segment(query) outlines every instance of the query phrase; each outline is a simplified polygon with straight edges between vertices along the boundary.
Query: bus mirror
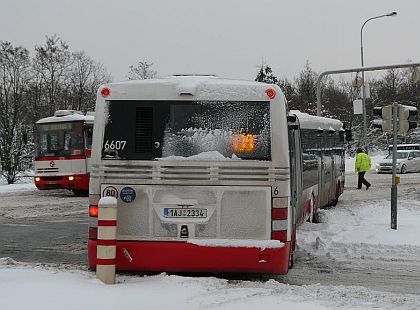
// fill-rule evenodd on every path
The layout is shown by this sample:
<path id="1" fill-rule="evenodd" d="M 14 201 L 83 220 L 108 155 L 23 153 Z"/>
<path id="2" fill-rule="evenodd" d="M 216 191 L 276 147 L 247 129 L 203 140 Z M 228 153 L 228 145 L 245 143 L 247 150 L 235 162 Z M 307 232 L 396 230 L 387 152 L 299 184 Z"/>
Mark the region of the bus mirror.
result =
<path id="1" fill-rule="evenodd" d="M 299 128 L 300 127 L 296 124 L 292 124 L 294 125 L 290 125 L 287 127 L 291 130 L 298 130 Z"/>
<path id="2" fill-rule="evenodd" d="M 296 122 L 297 118 L 296 115 L 288 115 L 287 118 L 287 122 L 291 122 L 292 123 Z"/>

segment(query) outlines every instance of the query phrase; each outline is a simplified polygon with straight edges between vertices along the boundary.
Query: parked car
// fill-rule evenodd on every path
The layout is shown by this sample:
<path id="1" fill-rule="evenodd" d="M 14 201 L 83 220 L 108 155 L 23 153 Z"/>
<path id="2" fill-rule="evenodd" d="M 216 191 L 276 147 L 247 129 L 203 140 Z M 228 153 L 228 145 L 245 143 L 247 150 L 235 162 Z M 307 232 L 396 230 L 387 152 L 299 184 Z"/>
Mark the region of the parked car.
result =
<path id="1" fill-rule="evenodd" d="M 398 150 L 396 160 L 397 158 L 397 167 L 396 165 L 397 173 L 403 174 L 409 172 L 416 172 L 420 171 L 420 151 L 408 150 Z M 382 160 L 376 164 L 376 173 L 392 173 L 392 160 L 393 156 L 392 153 L 386 157 Z"/>

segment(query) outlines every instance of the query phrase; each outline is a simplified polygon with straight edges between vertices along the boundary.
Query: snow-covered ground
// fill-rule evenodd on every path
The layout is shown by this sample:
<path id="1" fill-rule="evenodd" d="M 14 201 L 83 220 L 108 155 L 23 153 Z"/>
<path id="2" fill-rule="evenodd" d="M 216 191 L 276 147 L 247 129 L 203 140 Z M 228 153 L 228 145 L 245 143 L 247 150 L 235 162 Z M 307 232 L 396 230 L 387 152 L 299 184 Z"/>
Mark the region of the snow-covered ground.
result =
<path id="1" fill-rule="evenodd" d="M 9 258 L 0 258 L 0 309 L 130 309 L 253 309 L 257 307 L 270 309 L 420 309 L 420 295 L 375 291 L 364 287 L 362 282 L 359 286 L 309 284 L 300 286 L 281 283 L 281 277 L 276 280 L 260 281 L 254 279 L 249 281 L 226 279 L 218 277 L 188 277 L 164 274 L 149 276 L 117 275 L 117 284 L 113 286 L 105 285 L 95 278 L 95 274 L 86 270 L 77 270 L 73 267 L 36 265 L 15 262 Z M 390 230 L 390 210 L 388 176 L 381 176 L 386 182 L 382 183 L 376 182 L 369 191 L 353 190 L 354 177 L 346 181 L 346 189 L 336 208 L 322 211 L 322 224 L 305 223 L 298 230 L 298 247 L 315 255 L 324 255 L 344 264 L 356 264 L 362 260 L 371 260 L 376 264 L 392 262 L 397 266 L 403 261 L 420 262 L 420 191 L 418 184 L 401 186 L 398 207 L 398 230 Z M 353 171 L 354 159 L 347 159 L 349 170 Z M 16 191 L 19 187 L 7 186 L 3 191 Z M 372 156 L 373 164 L 384 155 Z M 420 174 L 409 174 L 408 178 L 420 178 Z"/>
<path id="2" fill-rule="evenodd" d="M 394 309 L 418 309 L 420 305 L 420 297 L 413 295 L 404 295 L 371 291 L 361 286 L 330 286 L 312 285 L 296 286 L 280 283 L 274 280 L 264 282 L 254 281 L 235 281 L 211 277 L 187 277 L 163 274 L 152 276 L 137 276 L 117 275 L 117 284 L 113 286 L 105 285 L 95 278 L 94 274 L 88 271 L 68 270 L 61 268 L 27 266 L 13 262 L 9 259 L 1 259 L 0 264 L 0 294 L 2 309 L 96 309 L 254 309 L 258 307 L 265 309 Z"/>

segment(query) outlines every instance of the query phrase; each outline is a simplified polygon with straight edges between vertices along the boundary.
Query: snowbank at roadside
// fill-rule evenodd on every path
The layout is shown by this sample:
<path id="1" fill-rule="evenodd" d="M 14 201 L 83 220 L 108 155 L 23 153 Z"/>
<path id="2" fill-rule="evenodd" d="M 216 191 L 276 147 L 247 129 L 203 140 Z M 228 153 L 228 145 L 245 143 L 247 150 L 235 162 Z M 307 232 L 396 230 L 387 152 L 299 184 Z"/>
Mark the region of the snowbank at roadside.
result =
<path id="1" fill-rule="evenodd" d="M 186 277 L 163 274 L 152 276 L 133 276 L 117 275 L 117 285 L 105 285 L 95 278 L 94 273 L 85 271 L 31 268 L 21 266 L 10 268 L 10 258 L 2 268 L 0 260 L 0 294 L 2 302 L 2 308 L 10 310 L 15 309 L 59 309 L 63 310 L 74 309 L 170 309 L 253 309 L 257 308 L 270 309 L 282 309 L 315 310 L 345 308 L 350 309 L 409 309 L 403 306 L 408 305 L 412 307 L 420 306 L 420 301 L 418 297 L 413 295 L 399 295 L 388 293 L 377 292 L 361 287 L 326 286 L 316 285 L 294 286 L 281 283 L 271 280 L 265 282 L 253 281 L 234 281 L 212 277 Z M 24 291 L 24 298 L 15 293 Z"/>
<path id="2" fill-rule="evenodd" d="M 34 183 L 32 182 L 28 183 L 24 183 L 14 184 L 7 185 L 9 184 L 0 184 L 0 193 L 9 192 L 23 191 L 32 190 L 36 190 L 36 187 Z"/>

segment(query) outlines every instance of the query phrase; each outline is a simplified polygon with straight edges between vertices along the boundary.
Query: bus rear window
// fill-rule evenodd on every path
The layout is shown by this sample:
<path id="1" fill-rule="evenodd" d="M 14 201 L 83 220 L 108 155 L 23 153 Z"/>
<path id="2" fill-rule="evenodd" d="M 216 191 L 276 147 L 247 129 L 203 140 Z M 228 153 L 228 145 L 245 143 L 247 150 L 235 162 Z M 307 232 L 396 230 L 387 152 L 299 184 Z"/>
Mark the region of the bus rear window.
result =
<path id="1" fill-rule="evenodd" d="M 175 160 L 192 159 L 203 160 L 245 159 L 262 160 L 271 160 L 270 127 L 270 106 L 268 101 L 257 102 L 205 101 L 111 101 L 107 103 L 105 131 L 102 150 L 102 159 Z"/>

